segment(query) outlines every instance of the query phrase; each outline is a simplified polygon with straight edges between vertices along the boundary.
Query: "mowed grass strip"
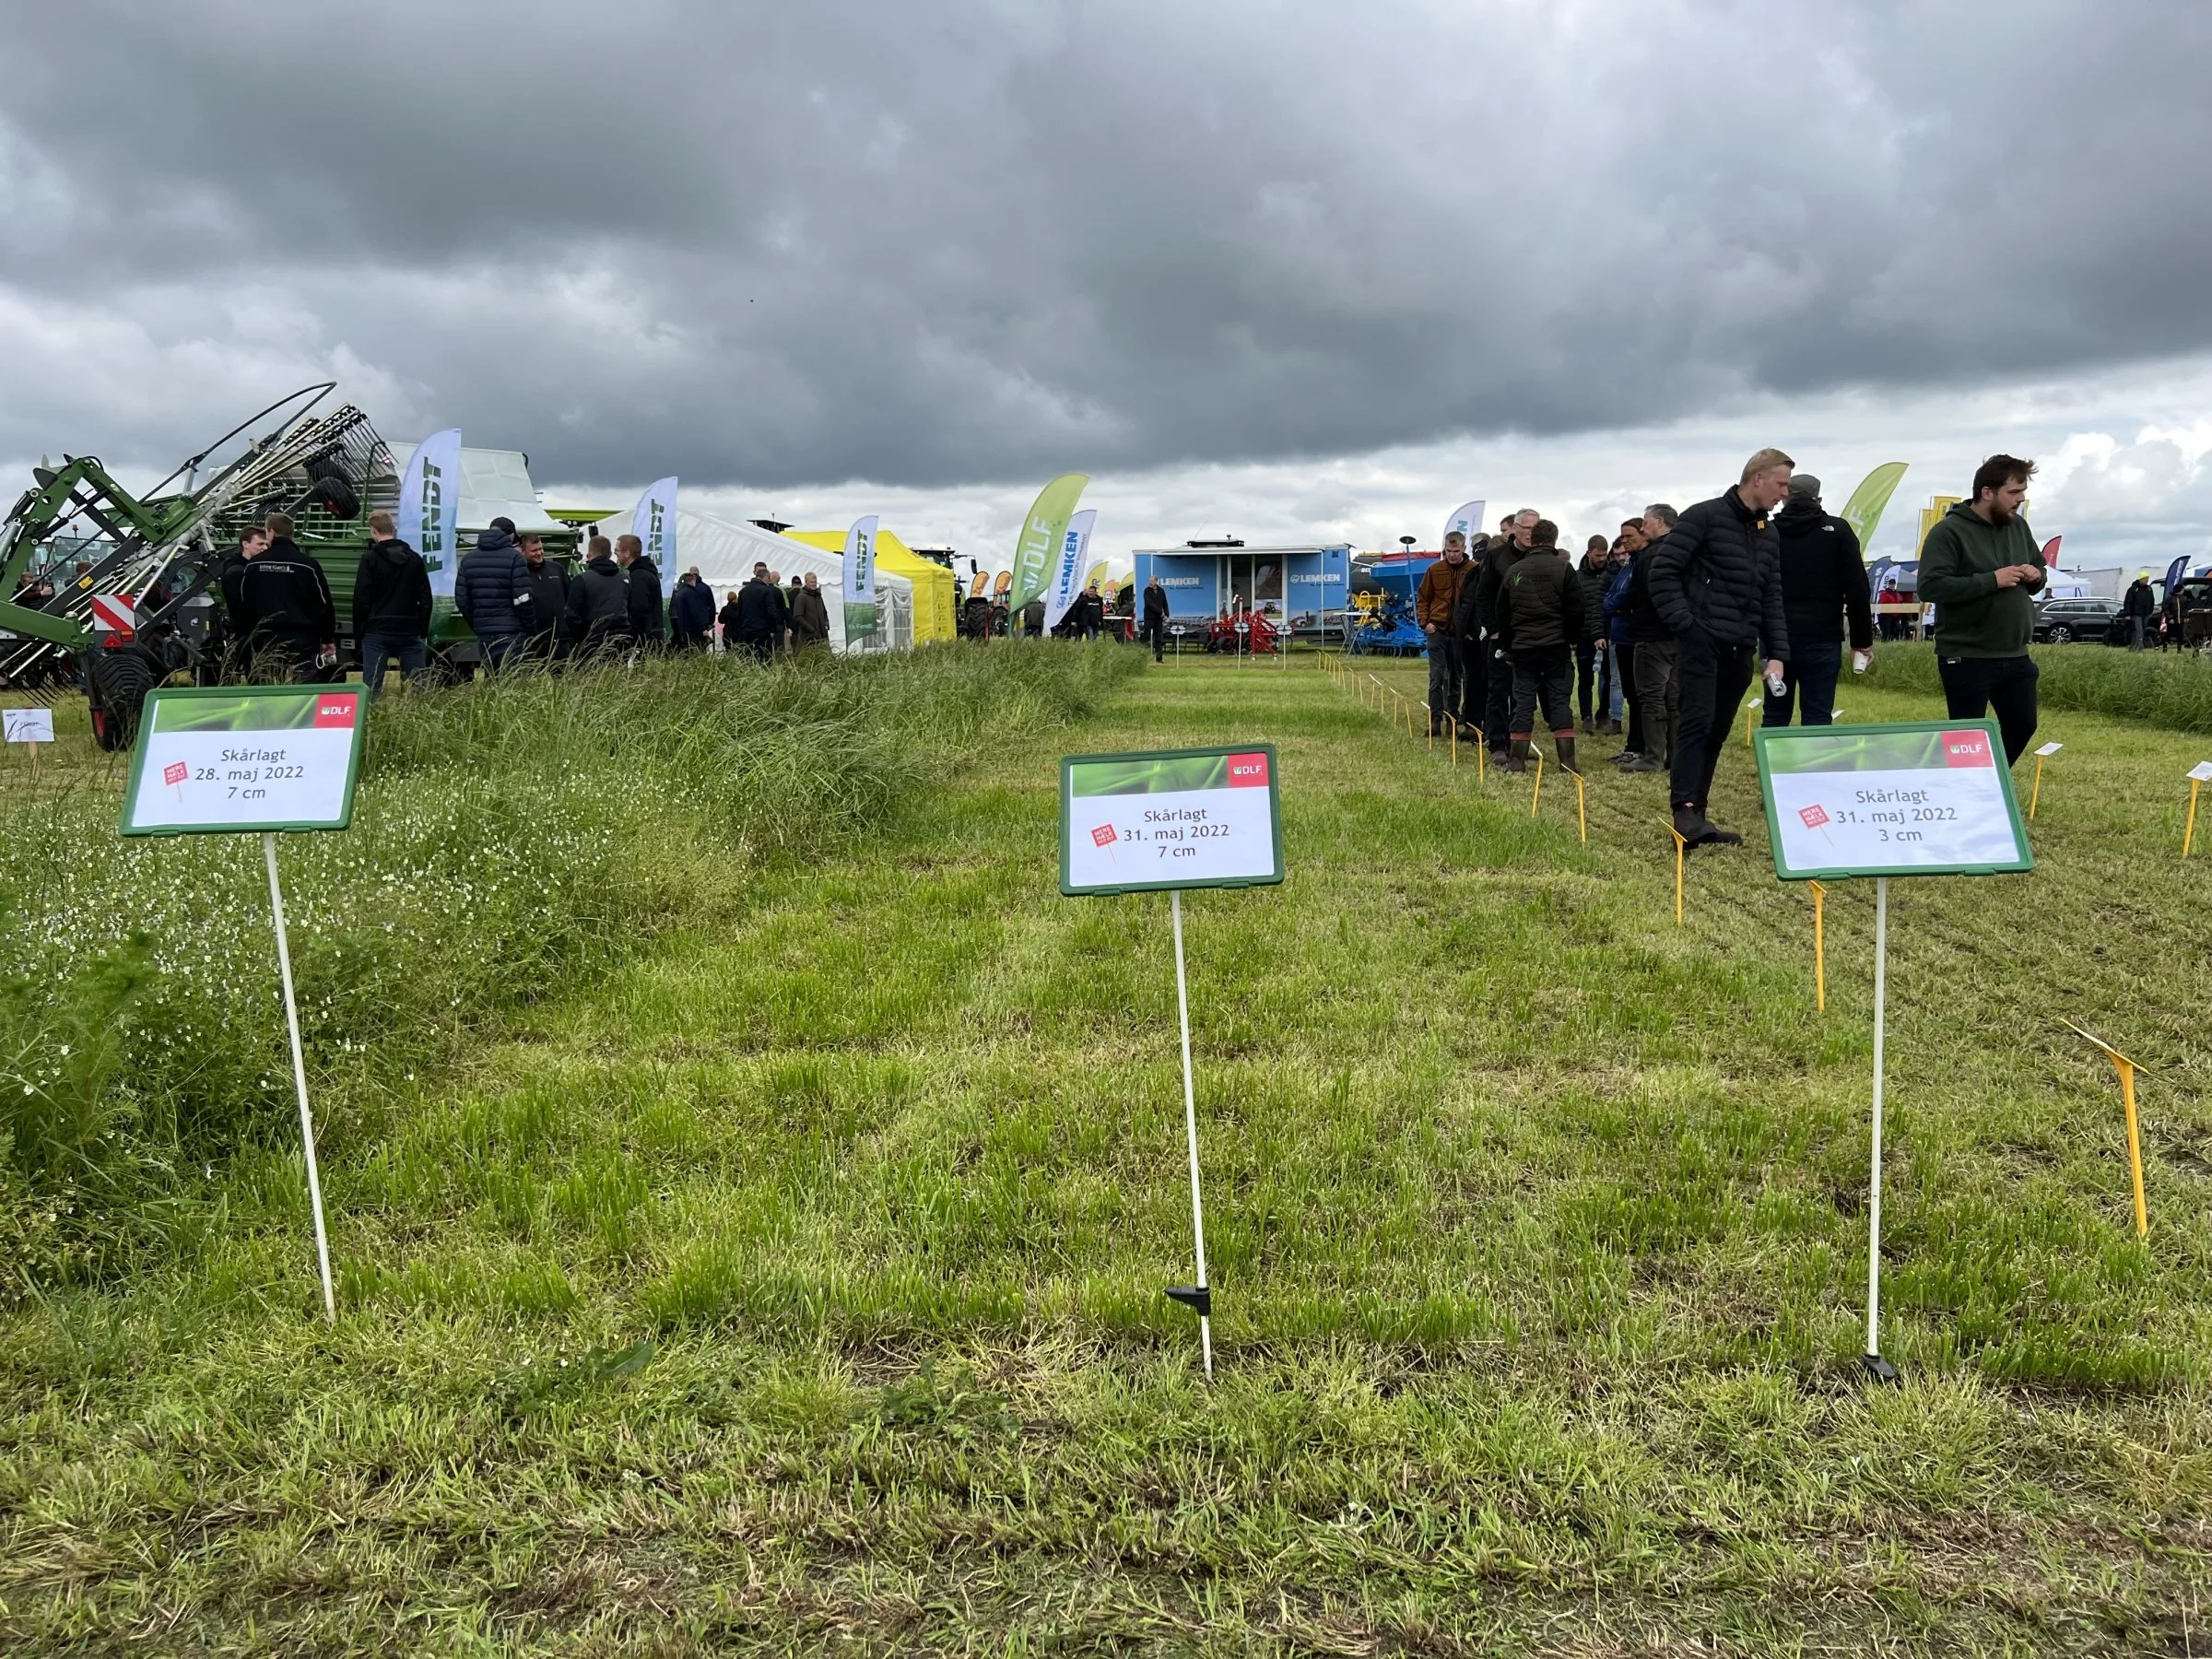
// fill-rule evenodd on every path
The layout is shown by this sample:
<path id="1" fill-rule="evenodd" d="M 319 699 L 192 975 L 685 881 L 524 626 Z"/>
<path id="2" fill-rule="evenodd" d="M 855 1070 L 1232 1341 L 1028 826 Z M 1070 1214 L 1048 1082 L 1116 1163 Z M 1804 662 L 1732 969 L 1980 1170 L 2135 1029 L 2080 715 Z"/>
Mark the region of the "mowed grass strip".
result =
<path id="1" fill-rule="evenodd" d="M 1715 798 L 1747 846 L 1693 857 L 1678 930 L 1663 782 L 1592 770 L 1584 844 L 1570 781 L 1477 777 L 1364 709 L 1312 661 L 1236 666 L 1189 659 L 1146 674 L 1079 726 L 995 734 L 965 771 L 841 850 L 729 873 L 744 903 L 515 1017 L 512 1036 L 397 1105 L 376 1142 L 339 1147 L 326 1173 L 347 1318 L 317 1326 L 296 1163 L 270 1153 L 228 1173 L 229 1231 L 187 1269 L 31 1308 L 6 1324 L 0 1628 L 28 1649 L 118 1645 L 131 1632 L 195 1651 L 704 1652 L 729 1649 L 1309 1652 L 2181 1652 L 2193 1641 L 2212 1546 L 2206 1387 L 2212 1145 L 2192 994 L 2206 968 L 2179 818 L 2192 739 L 2085 715 L 2053 716 L 2033 877 L 1900 883 L 1893 888 L 1886 1347 L 1911 1384 L 1870 1394 L 1855 1378 L 1864 1282 L 1871 895 L 1846 886 L 1829 901 L 1830 1011 L 1812 1010 L 1809 897 L 1772 880 L 1739 729 Z M 1192 1265 L 1166 899 L 1061 900 L 1054 847 L 1059 753 L 1257 739 L 1279 745 L 1291 878 L 1278 889 L 1194 895 L 1185 907 L 1220 1380 L 1199 1380 L 1194 1322 L 1159 1294 Z M 2143 1092 L 2154 1236 L 2133 1239 L 2117 1090 L 2064 1013 L 2159 1068 Z M 1851 718 L 1926 716 L 1929 699 L 1849 684 Z M 1363 665 L 1418 698 L 1419 665 Z"/>

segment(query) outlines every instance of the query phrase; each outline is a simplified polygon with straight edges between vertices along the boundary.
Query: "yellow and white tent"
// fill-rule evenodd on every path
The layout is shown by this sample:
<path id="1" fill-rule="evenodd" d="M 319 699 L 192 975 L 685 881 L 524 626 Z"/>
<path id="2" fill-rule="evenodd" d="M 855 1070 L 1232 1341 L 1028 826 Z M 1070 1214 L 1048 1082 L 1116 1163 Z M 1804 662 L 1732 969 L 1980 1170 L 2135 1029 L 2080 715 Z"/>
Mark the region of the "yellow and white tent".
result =
<path id="1" fill-rule="evenodd" d="M 935 641 L 952 641 L 957 636 L 954 575 L 951 571 L 915 554 L 890 531 L 879 527 L 876 541 L 876 568 L 903 579 L 911 585 L 912 606 L 912 642 L 917 645 Z M 841 556 L 846 541 L 846 531 L 784 531 L 784 537 Z"/>

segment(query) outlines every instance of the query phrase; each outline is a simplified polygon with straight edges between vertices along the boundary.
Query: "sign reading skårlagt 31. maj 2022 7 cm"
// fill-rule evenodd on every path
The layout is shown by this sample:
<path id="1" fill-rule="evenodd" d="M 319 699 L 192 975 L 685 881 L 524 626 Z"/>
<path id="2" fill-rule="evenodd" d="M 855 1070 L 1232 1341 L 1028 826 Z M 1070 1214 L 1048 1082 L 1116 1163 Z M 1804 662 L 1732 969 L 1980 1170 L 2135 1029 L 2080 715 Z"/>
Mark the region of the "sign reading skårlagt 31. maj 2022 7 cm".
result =
<path id="1" fill-rule="evenodd" d="M 1285 878 L 1275 752 L 1269 745 L 1065 758 L 1063 761 L 1062 891 L 1068 896 L 1277 884 Z"/>
<path id="2" fill-rule="evenodd" d="M 1187 982 L 1182 938 L 1182 893 L 1184 888 L 1255 887 L 1282 883 L 1285 872 L 1276 753 L 1270 745 L 1241 746 L 1063 759 L 1060 887 L 1065 896 L 1104 896 L 1166 889 L 1170 897 L 1196 1269 L 1195 1284 L 1167 1287 L 1166 1296 L 1199 1314 L 1204 1374 L 1214 1374 L 1210 1327 L 1213 1299 L 1206 1254 Z"/>

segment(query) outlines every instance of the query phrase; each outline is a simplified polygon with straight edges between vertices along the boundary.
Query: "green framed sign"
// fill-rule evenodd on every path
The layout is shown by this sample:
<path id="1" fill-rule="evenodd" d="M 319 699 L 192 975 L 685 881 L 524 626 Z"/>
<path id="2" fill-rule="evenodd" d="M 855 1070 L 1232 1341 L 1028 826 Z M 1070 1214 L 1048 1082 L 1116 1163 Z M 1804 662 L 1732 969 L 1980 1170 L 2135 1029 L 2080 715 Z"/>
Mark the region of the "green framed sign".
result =
<path id="1" fill-rule="evenodd" d="M 1276 753 L 1269 744 L 1070 757 L 1062 759 L 1061 891 L 1069 897 L 1154 890 L 1278 885 L 1285 872 Z"/>
<path id="2" fill-rule="evenodd" d="M 1783 880 L 2026 872 L 2034 864 L 1996 724 L 1985 719 L 1839 726 L 1759 728 L 1754 741 L 1776 874 Z"/>
<path id="3" fill-rule="evenodd" d="M 366 719 L 366 699 L 359 687 L 279 687 L 158 688 L 146 699 L 123 811 L 121 831 L 124 836 L 347 830 L 350 822 Z"/>

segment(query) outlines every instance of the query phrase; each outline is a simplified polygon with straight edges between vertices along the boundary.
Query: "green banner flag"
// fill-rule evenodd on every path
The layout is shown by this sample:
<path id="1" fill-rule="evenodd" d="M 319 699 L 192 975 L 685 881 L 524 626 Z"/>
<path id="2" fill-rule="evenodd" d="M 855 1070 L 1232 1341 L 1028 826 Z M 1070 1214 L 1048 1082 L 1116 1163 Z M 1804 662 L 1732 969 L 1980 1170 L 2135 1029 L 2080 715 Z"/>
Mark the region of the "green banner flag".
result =
<path id="1" fill-rule="evenodd" d="M 1044 594 L 1050 582 L 1053 563 L 1059 550 L 1070 519 L 1088 480 L 1088 475 L 1067 474 L 1055 477 L 1041 492 L 1027 517 L 1015 557 L 1009 606 L 1016 613 Z"/>
<path id="2" fill-rule="evenodd" d="M 1879 465 L 1867 475 L 1852 495 L 1840 515 L 1851 527 L 1858 539 L 1863 558 L 1868 554 L 1875 531 L 1889 500 L 1908 469 L 1908 463 L 1896 462 Z"/>

